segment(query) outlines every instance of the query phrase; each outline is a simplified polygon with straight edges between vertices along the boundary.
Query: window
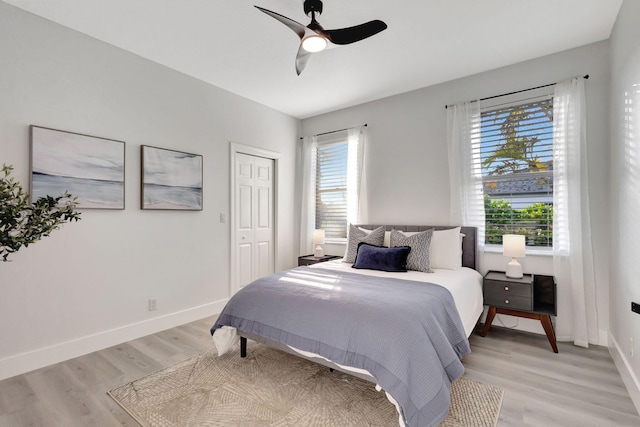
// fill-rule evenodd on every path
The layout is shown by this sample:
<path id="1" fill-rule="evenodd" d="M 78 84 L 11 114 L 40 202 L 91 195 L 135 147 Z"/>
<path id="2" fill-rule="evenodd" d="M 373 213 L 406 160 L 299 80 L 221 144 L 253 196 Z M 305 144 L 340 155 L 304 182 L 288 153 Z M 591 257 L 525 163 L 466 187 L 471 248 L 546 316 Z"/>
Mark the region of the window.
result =
<path id="1" fill-rule="evenodd" d="M 526 236 L 527 246 L 540 247 L 552 247 L 553 216 L 553 100 L 551 95 L 528 102 L 484 109 L 481 113 L 481 124 L 480 151 L 486 225 L 485 244 L 502 244 L 502 234 L 522 234 Z"/>
<path id="2" fill-rule="evenodd" d="M 346 240 L 349 222 L 354 221 L 353 210 L 357 209 L 358 197 L 358 184 L 357 180 L 358 170 L 358 138 L 349 139 L 347 131 L 340 131 L 318 137 L 316 160 L 316 191 L 315 228 L 325 230 L 325 237 L 329 240 Z"/>

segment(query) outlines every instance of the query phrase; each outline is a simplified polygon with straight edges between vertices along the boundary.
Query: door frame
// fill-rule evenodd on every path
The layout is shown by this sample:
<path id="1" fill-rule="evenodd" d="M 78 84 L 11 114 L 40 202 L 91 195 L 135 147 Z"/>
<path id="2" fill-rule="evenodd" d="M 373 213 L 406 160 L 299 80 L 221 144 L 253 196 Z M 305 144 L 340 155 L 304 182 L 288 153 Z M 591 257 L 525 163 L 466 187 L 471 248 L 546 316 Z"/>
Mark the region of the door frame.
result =
<path id="1" fill-rule="evenodd" d="M 238 261 L 236 254 L 236 250 L 237 240 L 235 231 L 236 223 L 236 196 L 235 192 L 236 184 L 236 166 L 237 154 L 244 154 L 256 157 L 260 157 L 273 160 L 274 164 L 273 173 L 273 206 L 272 210 L 273 220 L 273 270 L 275 271 L 278 258 L 278 205 L 279 181 L 278 177 L 280 153 L 240 143 L 230 142 L 230 208 L 229 221 L 230 251 L 229 278 L 230 276 L 229 291 L 229 297 L 239 290 L 238 279 L 236 272 L 236 265 Z"/>

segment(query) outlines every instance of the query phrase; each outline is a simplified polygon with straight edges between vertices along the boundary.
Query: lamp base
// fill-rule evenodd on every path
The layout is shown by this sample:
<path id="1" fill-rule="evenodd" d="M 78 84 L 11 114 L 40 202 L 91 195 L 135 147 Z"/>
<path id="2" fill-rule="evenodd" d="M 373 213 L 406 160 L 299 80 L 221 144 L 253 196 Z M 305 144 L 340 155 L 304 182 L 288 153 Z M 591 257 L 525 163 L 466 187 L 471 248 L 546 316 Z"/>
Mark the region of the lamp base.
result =
<path id="1" fill-rule="evenodd" d="M 507 265 L 506 271 L 505 273 L 508 278 L 522 278 L 523 276 L 523 272 L 521 264 L 520 265 L 516 259 L 517 258 L 512 258 L 512 259 Z"/>
<path id="2" fill-rule="evenodd" d="M 324 257 L 324 251 L 321 245 L 317 245 L 314 250 L 314 257 L 316 258 L 320 258 Z"/>

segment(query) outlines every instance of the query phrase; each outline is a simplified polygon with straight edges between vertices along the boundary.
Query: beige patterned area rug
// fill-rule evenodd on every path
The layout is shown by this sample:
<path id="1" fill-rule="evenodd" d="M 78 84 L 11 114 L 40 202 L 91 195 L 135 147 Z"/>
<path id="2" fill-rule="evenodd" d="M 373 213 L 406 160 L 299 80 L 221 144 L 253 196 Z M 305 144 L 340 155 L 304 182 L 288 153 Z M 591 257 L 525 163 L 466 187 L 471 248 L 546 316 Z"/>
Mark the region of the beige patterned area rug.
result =
<path id="1" fill-rule="evenodd" d="M 190 358 L 177 364 L 108 392 L 132 417 L 145 427 L 262 426 L 338 426 L 399 426 L 398 413 L 383 392 L 377 392 L 372 383 L 344 374 L 266 346 L 251 342 L 246 359 L 241 359 L 238 351 L 231 351 L 219 358 L 215 349 Z M 452 388 L 452 405 L 448 416 L 441 425 L 447 427 L 496 426 L 504 393 L 502 389 L 464 378 L 454 381 Z"/>

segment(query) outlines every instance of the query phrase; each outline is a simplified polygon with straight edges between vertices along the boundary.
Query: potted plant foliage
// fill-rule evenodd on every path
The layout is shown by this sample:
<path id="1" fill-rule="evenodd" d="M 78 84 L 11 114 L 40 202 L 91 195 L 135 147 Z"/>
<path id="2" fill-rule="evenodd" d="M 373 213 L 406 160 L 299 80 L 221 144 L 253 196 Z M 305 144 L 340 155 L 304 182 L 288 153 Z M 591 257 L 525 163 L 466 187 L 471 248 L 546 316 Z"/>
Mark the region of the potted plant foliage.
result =
<path id="1" fill-rule="evenodd" d="M 47 236 L 66 222 L 76 221 L 80 220 L 80 213 L 74 211 L 77 204 L 77 199 L 67 192 L 58 197 L 46 196 L 40 198 L 33 203 L 29 203 L 29 195 L 10 175 L 13 167 L 9 165 L 3 165 L 0 180 L 0 257 L 6 262 L 9 255 L 18 251 L 21 247 L 25 247 Z"/>

